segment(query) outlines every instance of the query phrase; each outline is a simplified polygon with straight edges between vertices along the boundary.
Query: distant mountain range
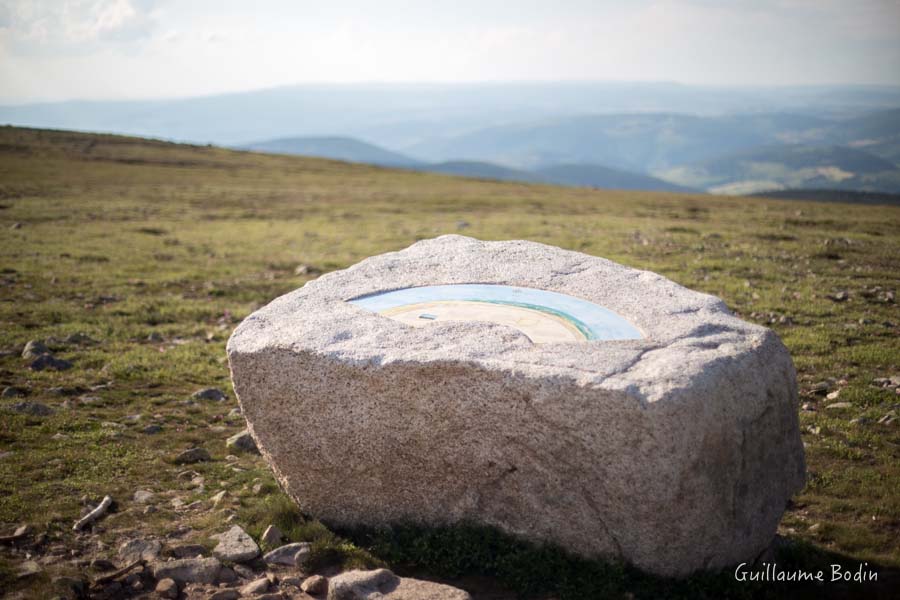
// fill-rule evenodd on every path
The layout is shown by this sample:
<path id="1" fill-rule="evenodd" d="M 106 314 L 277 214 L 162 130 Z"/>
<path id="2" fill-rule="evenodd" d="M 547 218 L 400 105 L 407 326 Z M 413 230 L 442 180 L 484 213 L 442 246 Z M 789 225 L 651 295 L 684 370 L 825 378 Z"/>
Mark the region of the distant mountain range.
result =
<path id="1" fill-rule="evenodd" d="M 690 192 L 699 192 L 694 188 L 672 183 L 650 176 L 591 164 L 562 164 L 531 170 L 515 169 L 484 161 L 448 161 L 436 163 L 423 162 L 360 140 L 346 137 L 299 137 L 295 138 L 284 138 L 241 145 L 238 149 L 271 153 L 310 156 L 389 167 L 395 167 L 474 178 L 612 189 Z"/>
<path id="2" fill-rule="evenodd" d="M 393 167 L 410 167 L 422 164 L 421 162 L 406 156 L 354 138 L 337 136 L 329 137 L 303 137 L 283 138 L 246 144 L 238 147 L 240 149 L 269 153 L 311 156 L 327 158 L 349 162 L 364 163 Z"/>
<path id="3" fill-rule="evenodd" d="M 0 123 L 140 135 L 180 141 L 240 146 L 262 151 L 301 154 L 476 177 L 587 186 L 674 191 L 697 190 L 736 194 L 769 190 L 823 188 L 900 194 L 900 86 L 868 86 L 749 88 L 715 88 L 664 83 L 588 83 L 307 85 L 197 98 L 151 101 L 69 102 L 0 107 Z"/>

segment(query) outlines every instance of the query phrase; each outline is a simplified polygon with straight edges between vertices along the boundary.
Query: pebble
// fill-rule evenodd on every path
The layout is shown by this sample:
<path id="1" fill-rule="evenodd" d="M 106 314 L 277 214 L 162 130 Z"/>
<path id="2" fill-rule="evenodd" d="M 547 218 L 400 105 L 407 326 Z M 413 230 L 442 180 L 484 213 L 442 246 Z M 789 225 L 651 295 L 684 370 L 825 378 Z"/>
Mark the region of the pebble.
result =
<path id="1" fill-rule="evenodd" d="M 157 424 L 152 424 L 145 427 L 141 430 L 144 434 L 154 434 L 158 433 L 162 431 L 162 427 Z"/>
<path id="2" fill-rule="evenodd" d="M 209 596 L 209 600 L 237 600 L 241 597 L 241 593 L 239 591 L 232 589 L 224 589 L 216 592 Z"/>
<path id="3" fill-rule="evenodd" d="M 226 442 L 226 447 L 231 450 L 237 450 L 250 453 L 259 454 L 259 451 L 253 438 L 247 429 L 246 429 L 228 438 Z"/>
<path id="4" fill-rule="evenodd" d="M 829 400 L 834 400 L 838 398 L 840 394 L 840 390 L 836 390 L 832 392 L 831 392 L 826 395 L 826 399 Z"/>
<path id="5" fill-rule="evenodd" d="M 808 412 L 816 412 L 817 410 L 815 404 L 808 402 L 804 402 L 801 407 L 802 410 Z"/>
<path id="6" fill-rule="evenodd" d="M 849 300 L 849 292 L 845 290 L 842 290 L 835 293 L 825 296 L 829 299 L 835 302 L 843 302 Z"/>
<path id="7" fill-rule="evenodd" d="M 191 448 L 180 453 L 175 459 L 176 464 L 191 464 L 201 462 L 210 461 L 211 457 L 206 449 L 200 448 Z"/>
<path id="8" fill-rule="evenodd" d="M 217 388 L 205 388 L 197 391 L 192 394 L 191 398 L 195 400 L 202 400 L 223 401 L 227 399 L 227 395 Z"/>
<path id="9" fill-rule="evenodd" d="M 177 584 L 172 578 L 163 578 L 156 585 L 155 591 L 161 598 L 178 599 L 179 593 Z"/>
<path id="10" fill-rule="evenodd" d="M 328 580 L 324 577 L 320 575 L 312 575 L 303 581 L 300 587 L 302 591 L 312 595 L 325 594 L 328 590 Z"/>

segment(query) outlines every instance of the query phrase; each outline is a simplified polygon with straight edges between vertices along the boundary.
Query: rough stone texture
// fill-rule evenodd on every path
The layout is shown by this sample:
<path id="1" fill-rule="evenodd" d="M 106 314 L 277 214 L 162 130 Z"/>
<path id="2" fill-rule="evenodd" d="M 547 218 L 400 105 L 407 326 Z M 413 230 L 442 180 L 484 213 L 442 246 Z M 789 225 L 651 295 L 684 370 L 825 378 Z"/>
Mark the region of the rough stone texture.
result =
<path id="1" fill-rule="evenodd" d="M 329 585 L 328 581 L 324 576 L 318 575 L 313 575 L 303 580 L 300 586 L 301 590 L 311 595 L 317 595 L 327 593 Z"/>
<path id="2" fill-rule="evenodd" d="M 217 558 L 186 558 L 157 563 L 153 567 L 153 576 L 158 580 L 169 578 L 182 585 L 190 583 L 199 583 L 210 584 L 215 582 L 221 568 L 221 564 Z"/>
<path id="3" fill-rule="evenodd" d="M 329 583 L 327 600 L 472 600 L 467 592 L 447 585 L 415 579 L 398 577 L 385 568 L 371 571 L 349 571 L 332 578 Z"/>
<path id="4" fill-rule="evenodd" d="M 329 523 L 348 526 L 410 522 L 441 524 L 469 520 L 492 525 L 529 539 L 555 543 L 583 555 L 618 557 L 659 575 L 683 575 L 699 569 L 724 567 L 755 558 L 771 541 L 788 499 L 803 486 L 805 466 L 796 410 L 796 375 L 787 350 L 771 330 L 736 319 L 718 298 L 688 290 L 659 275 L 629 268 L 603 259 L 530 242 L 483 242 L 459 236 L 443 236 L 324 275 L 252 314 L 236 330 L 227 344 L 234 387 L 253 437 L 281 483 L 304 511 Z M 644 340 L 535 344 L 515 329 L 496 324 L 448 322 L 413 328 L 345 302 L 362 295 L 403 287 L 474 282 L 540 288 L 587 299 L 617 312 L 644 332 Z"/>
<path id="5" fill-rule="evenodd" d="M 171 578 L 164 578 L 157 583 L 155 590 L 159 597 L 174 599 L 178 597 L 179 593 L 178 586 L 175 580 Z"/>
<path id="6" fill-rule="evenodd" d="M 239 526 L 235 525 L 226 532 L 212 536 L 214 538 L 218 540 L 218 544 L 213 550 L 213 555 L 222 560 L 233 562 L 242 562 L 254 559 L 259 555 L 260 549 L 254 540 Z"/>
<path id="7" fill-rule="evenodd" d="M 226 441 L 226 447 L 230 450 L 236 450 L 245 452 L 259 454 L 256 444 L 248 430 L 244 430 L 231 436 Z"/>
<path id="8" fill-rule="evenodd" d="M 280 564 L 293 566 L 298 564 L 297 554 L 303 554 L 303 559 L 300 560 L 301 564 L 307 558 L 310 552 L 311 544 L 304 542 L 298 542 L 280 546 L 265 554 L 263 558 L 266 563 L 271 564 Z"/>
<path id="9" fill-rule="evenodd" d="M 118 553 L 119 557 L 125 564 L 129 564 L 138 560 L 150 561 L 155 560 L 160 553 L 162 547 L 160 542 L 156 540 L 135 539 L 123 543 L 119 548 Z"/>

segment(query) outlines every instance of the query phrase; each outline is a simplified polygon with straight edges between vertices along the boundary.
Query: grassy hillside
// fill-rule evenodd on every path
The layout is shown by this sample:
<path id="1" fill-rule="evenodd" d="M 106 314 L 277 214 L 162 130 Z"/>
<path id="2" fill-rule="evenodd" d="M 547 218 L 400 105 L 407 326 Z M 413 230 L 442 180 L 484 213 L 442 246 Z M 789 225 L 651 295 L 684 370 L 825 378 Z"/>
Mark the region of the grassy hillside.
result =
<path id="1" fill-rule="evenodd" d="M 900 169 L 891 162 L 863 150 L 838 146 L 813 146 L 792 144 L 754 148 L 686 166 L 676 167 L 659 174 L 668 180 L 721 193 L 751 193 L 766 190 L 790 188 L 826 188 L 893 193 L 900 193 Z"/>
<path id="2" fill-rule="evenodd" d="M 384 166 L 404 167 L 420 164 L 417 160 L 363 141 L 348 137 L 295 137 L 291 138 L 281 138 L 242 145 L 243 149 L 261 152 L 317 157 Z"/>
<path id="3" fill-rule="evenodd" d="M 42 599 L 53 596 L 51 578 L 60 573 L 101 575 L 86 566 L 92 558 L 116 559 L 117 545 L 141 535 L 164 537 L 166 543 L 210 543 L 230 516 L 257 537 L 268 524 L 277 522 L 292 540 L 313 540 L 316 568 L 387 563 L 401 572 L 449 578 L 482 598 L 505 599 L 517 592 L 537 598 L 662 597 L 794 597 L 795 588 L 735 582 L 731 573 L 703 574 L 680 581 L 660 580 L 619 565 L 576 559 L 553 548 L 534 548 L 483 528 L 335 532 L 301 517 L 281 493 L 261 458 L 246 454 L 226 461 L 225 439 L 243 428 L 229 383 L 224 347 L 231 330 L 255 308 L 325 272 L 349 266 L 362 258 L 445 233 L 460 232 L 484 239 L 525 238 L 601 256 L 635 267 L 657 271 L 684 285 L 720 296 L 742 317 L 775 328 L 791 351 L 798 371 L 802 408 L 800 416 L 809 469 L 807 488 L 794 499 L 781 525 L 780 565 L 813 569 L 865 560 L 880 573 L 878 582 L 857 585 L 827 584 L 800 591 L 811 597 L 889 597 L 900 579 L 900 395 L 882 379 L 900 374 L 900 317 L 895 299 L 900 261 L 900 211 L 894 207 L 578 189 L 532 184 L 489 182 L 335 162 L 99 135 L 0 128 L 0 382 L 24 395 L 0 398 L 0 536 L 27 522 L 44 538 L 31 549 L 44 572 L 28 579 L 14 578 L 26 556 L 0 545 L 0 588 Z M 31 371 L 19 354 L 28 340 L 43 340 L 72 369 Z M 86 502 L 96 502 L 109 493 L 118 506 L 86 535 L 70 531 Z M 214 460 L 186 466 L 174 464 L 177 453 L 194 445 L 206 448 Z M 193 391 L 218 386 L 229 394 L 227 401 L 189 400 Z M 50 416 L 25 415 L 12 409 L 23 400 L 52 408 Z M 136 490 L 154 491 L 153 513 L 132 499 Z M 215 506 L 212 498 L 223 489 L 227 495 Z"/>

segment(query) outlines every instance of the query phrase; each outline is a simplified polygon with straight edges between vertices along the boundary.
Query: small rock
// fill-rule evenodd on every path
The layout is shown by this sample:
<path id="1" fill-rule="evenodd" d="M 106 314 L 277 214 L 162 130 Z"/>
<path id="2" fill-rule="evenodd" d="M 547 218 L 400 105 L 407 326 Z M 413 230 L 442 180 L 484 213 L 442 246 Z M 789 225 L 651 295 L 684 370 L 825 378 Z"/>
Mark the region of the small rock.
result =
<path id="1" fill-rule="evenodd" d="M 214 508 L 217 508 L 224 500 L 227 494 L 226 490 L 221 490 L 221 491 L 212 496 L 211 498 Z"/>
<path id="2" fill-rule="evenodd" d="M 85 334 L 80 332 L 69 335 L 63 341 L 68 344 L 93 344 L 97 342 L 94 340 Z"/>
<path id="3" fill-rule="evenodd" d="M 235 525 L 226 532 L 211 537 L 219 540 L 219 542 L 213 551 L 213 555 L 222 560 L 233 562 L 243 562 L 251 560 L 257 557 L 260 552 L 259 548 L 255 541 L 239 526 Z"/>
<path id="4" fill-rule="evenodd" d="M 40 340 L 31 340 L 26 343 L 21 356 L 25 359 L 33 359 L 38 357 L 43 354 L 49 353 L 50 349 Z"/>
<path id="5" fill-rule="evenodd" d="M 90 563 L 90 568 L 96 571 L 100 571 L 102 572 L 114 570 L 116 568 L 114 564 L 110 561 L 106 559 L 99 558 L 93 559 Z"/>
<path id="6" fill-rule="evenodd" d="M 36 358 L 30 363 L 29 368 L 34 371 L 42 371 L 48 369 L 62 371 L 70 369 L 74 365 L 70 362 L 62 359 L 59 359 L 48 353 L 45 353 Z"/>
<path id="7" fill-rule="evenodd" d="M 32 560 L 26 560 L 20 564 L 16 574 L 16 577 L 20 579 L 29 578 L 40 574 L 42 570 L 39 564 Z"/>
<path id="8" fill-rule="evenodd" d="M 237 450 L 252 453 L 259 454 L 259 451 L 253 438 L 247 429 L 246 429 L 228 438 L 226 442 L 226 448 L 233 450 Z"/>
<path id="9" fill-rule="evenodd" d="M 162 343 L 164 340 L 163 336 L 157 332 L 152 332 L 146 338 L 147 342 L 154 343 Z"/>
<path id="10" fill-rule="evenodd" d="M 282 577 L 281 582 L 280 582 L 282 586 L 291 586 L 295 587 L 299 589 L 304 581 L 303 577 L 292 576 Z"/>
<path id="11" fill-rule="evenodd" d="M 241 592 L 233 589 L 224 589 L 216 592 L 209 596 L 209 600 L 238 600 L 241 596 Z"/>
<path id="12" fill-rule="evenodd" d="M 815 404 L 808 402 L 806 402 L 801 405 L 801 409 L 804 411 L 809 412 L 816 412 L 817 410 Z"/>
<path id="13" fill-rule="evenodd" d="M 137 490 L 134 494 L 133 498 L 133 502 L 145 504 L 151 501 L 154 497 L 154 493 L 150 491 L 144 490 Z"/>
<path id="14" fill-rule="evenodd" d="M 240 590 L 241 594 L 248 596 L 261 594 L 267 592 L 271 584 L 267 577 L 261 577 L 243 586 Z"/>
<path id="15" fill-rule="evenodd" d="M 197 391 L 192 394 L 191 398 L 195 400 L 202 400 L 223 401 L 227 399 L 226 394 L 217 388 L 205 388 Z"/>
<path id="16" fill-rule="evenodd" d="M 301 590 L 311 595 L 317 595 L 326 593 L 328 590 L 328 580 L 324 577 L 320 575 L 312 575 L 303 581 L 300 587 Z"/>
<path id="17" fill-rule="evenodd" d="M 200 448 L 191 448 L 180 453 L 175 459 L 176 464 L 191 464 L 201 462 L 210 461 L 211 457 L 206 449 Z"/>
<path id="18" fill-rule="evenodd" d="M 826 410 L 836 410 L 853 408 L 852 404 L 848 402 L 837 402 L 826 406 Z"/>
<path id="19" fill-rule="evenodd" d="M 177 585 L 176 581 L 171 578 L 162 578 L 157 584 L 154 591 L 162 598 L 173 599 L 177 599 L 179 595 L 178 585 Z"/>
<path id="20" fill-rule="evenodd" d="M 32 532 L 32 528 L 29 524 L 24 524 L 16 528 L 13 534 L 14 538 L 20 538 L 26 536 Z"/>
<path id="21" fill-rule="evenodd" d="M 281 546 L 265 554 L 263 560 L 269 564 L 277 564 L 294 566 L 295 565 L 299 566 L 296 559 L 297 555 L 301 553 L 305 553 L 307 559 L 310 551 L 310 544 L 305 542 L 298 543 L 293 543 Z"/>
<path id="22" fill-rule="evenodd" d="M 835 302 L 843 302 L 849 300 L 849 292 L 845 290 L 842 290 L 835 293 L 827 295 L 826 297 L 831 300 Z"/>
<path id="23" fill-rule="evenodd" d="M 269 525 L 261 536 L 260 541 L 270 547 L 273 547 L 282 542 L 283 534 L 277 526 L 273 525 Z"/>
<path id="24" fill-rule="evenodd" d="M 241 578 L 251 580 L 256 577 L 256 573 L 250 568 L 244 565 L 237 564 L 233 566 L 233 569 Z"/>
<path id="25" fill-rule="evenodd" d="M 0 397 L 5 398 L 12 398 L 23 397 L 26 395 L 26 391 L 24 389 L 12 386 L 8 386 L 3 389 L 2 393 L 0 393 Z"/>
<path id="26" fill-rule="evenodd" d="M 135 539 L 126 542 L 121 545 L 118 550 L 119 557 L 123 563 L 127 565 L 139 560 L 150 561 L 155 560 L 161 551 L 161 543 L 156 540 Z"/>
<path id="27" fill-rule="evenodd" d="M 261 595 L 256 596 L 254 600 L 285 600 L 284 594 L 280 592 L 275 592 L 271 593 L 265 593 Z"/>
<path id="28" fill-rule="evenodd" d="M 829 391 L 833 384 L 829 381 L 820 381 L 811 386 L 810 392 L 814 394 L 824 395 Z"/>
<path id="29" fill-rule="evenodd" d="M 838 398 L 840 394 L 840 390 L 836 390 L 832 392 L 831 392 L 826 395 L 826 399 L 829 400 L 835 400 Z"/>
<path id="30" fill-rule="evenodd" d="M 219 573 L 217 580 L 217 583 L 222 584 L 230 584 L 238 582 L 239 578 L 235 571 L 231 568 L 223 566 Z"/>
<path id="31" fill-rule="evenodd" d="M 159 580 L 169 578 L 180 584 L 195 583 L 211 584 L 215 582 L 222 566 L 219 560 L 215 558 L 185 558 L 155 564 L 153 571 L 154 577 Z"/>
<path id="32" fill-rule="evenodd" d="M 171 548 L 171 554 L 177 558 L 189 558 L 200 557 L 206 554 L 207 550 L 204 546 L 197 544 L 185 544 Z"/>
<path id="33" fill-rule="evenodd" d="M 145 434 L 154 434 L 158 433 L 162 431 L 162 427 L 157 424 L 151 424 L 140 430 Z"/>

